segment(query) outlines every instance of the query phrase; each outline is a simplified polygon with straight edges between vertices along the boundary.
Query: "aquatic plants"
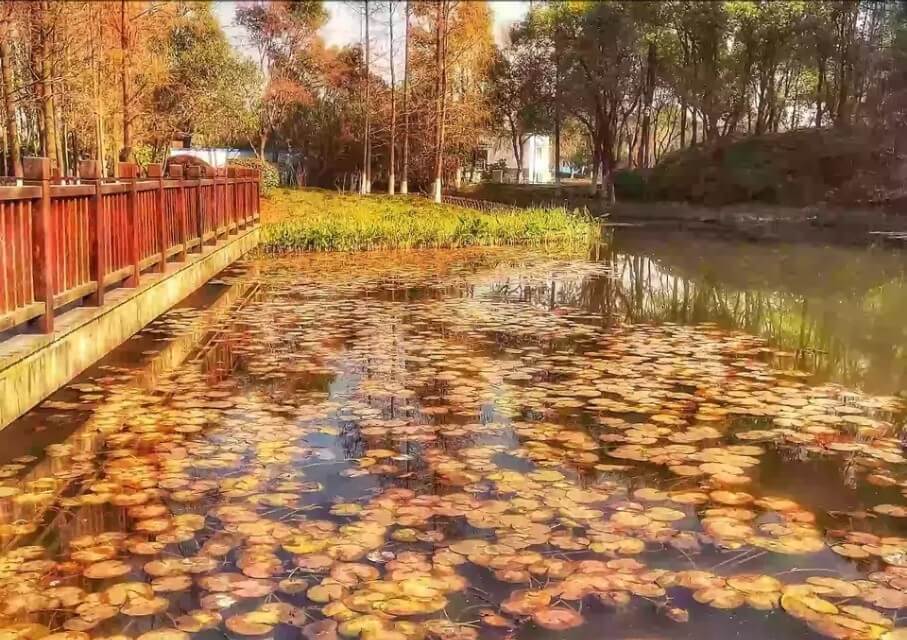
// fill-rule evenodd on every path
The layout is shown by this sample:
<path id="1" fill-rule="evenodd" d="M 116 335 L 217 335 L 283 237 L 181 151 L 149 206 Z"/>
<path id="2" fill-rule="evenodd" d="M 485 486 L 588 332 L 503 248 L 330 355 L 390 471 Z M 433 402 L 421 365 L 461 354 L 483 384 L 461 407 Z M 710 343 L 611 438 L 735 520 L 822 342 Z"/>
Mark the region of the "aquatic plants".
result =
<path id="1" fill-rule="evenodd" d="M 897 437 L 906 402 L 811 382 L 808 373 L 779 367 L 777 354 L 758 337 L 715 327 L 631 323 L 603 326 L 578 308 L 554 310 L 527 299 L 524 290 L 613 276 L 609 266 L 512 248 L 387 253 L 268 256 L 223 279 L 261 284 L 259 292 L 217 319 L 183 309 L 168 314 L 146 329 L 156 340 L 204 327 L 203 344 L 187 361 L 157 373 L 152 386 L 109 364 L 42 409 L 41 424 L 60 424 L 86 412 L 87 423 L 67 440 L 47 447 L 43 461 L 27 455 L 0 466 L 3 554 L 0 558 L 0 638 L 11 640 L 128 638 L 178 640 L 207 631 L 232 638 L 297 635 L 313 640 L 469 640 L 575 629 L 576 637 L 597 638 L 609 619 L 629 628 L 654 616 L 690 627 L 675 635 L 705 637 L 722 611 L 735 611 L 762 638 L 781 627 L 787 637 L 803 637 L 806 628 L 839 640 L 902 640 L 897 613 L 907 607 L 907 542 L 897 524 L 907 516 L 905 458 Z M 831 485 L 839 511 L 829 511 L 810 478 L 810 460 L 839 469 L 860 487 L 860 496 Z M 789 470 L 797 469 L 802 482 L 788 482 Z M 778 469 L 788 455 L 799 466 Z"/>
<path id="2" fill-rule="evenodd" d="M 281 189 L 264 203 L 262 247 L 265 251 L 350 251 L 378 249 L 400 249 L 558 243 L 586 245 L 596 232 L 597 226 L 587 214 L 562 209 L 529 209 L 512 212 L 482 212 L 451 205 L 437 205 L 421 197 L 353 196 L 318 190 L 297 190 Z"/>

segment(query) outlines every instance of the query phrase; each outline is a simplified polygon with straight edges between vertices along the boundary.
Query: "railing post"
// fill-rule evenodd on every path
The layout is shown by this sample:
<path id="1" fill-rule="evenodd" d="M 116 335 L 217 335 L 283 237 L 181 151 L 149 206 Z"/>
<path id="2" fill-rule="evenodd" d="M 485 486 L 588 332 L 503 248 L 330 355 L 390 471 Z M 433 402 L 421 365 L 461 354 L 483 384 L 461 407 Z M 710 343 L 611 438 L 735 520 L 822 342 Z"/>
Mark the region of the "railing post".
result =
<path id="1" fill-rule="evenodd" d="M 241 171 L 241 194 L 243 215 L 247 222 L 247 226 L 250 221 L 250 213 L 248 205 L 248 200 L 249 169 L 244 167 Z"/>
<path id="2" fill-rule="evenodd" d="M 118 164 L 118 171 L 119 181 L 127 183 L 126 209 L 127 229 L 123 230 L 126 235 L 127 259 L 133 268 L 131 274 L 123 280 L 122 287 L 138 287 L 139 277 L 139 229 L 137 211 L 136 184 L 137 164 L 123 162 Z"/>
<path id="3" fill-rule="evenodd" d="M 169 176 L 179 181 L 177 204 L 174 217 L 176 222 L 177 235 L 181 248 L 178 254 L 178 261 L 185 262 L 187 258 L 187 228 L 186 221 L 187 213 L 185 187 L 183 175 L 183 165 L 169 164 L 168 169 Z"/>
<path id="4" fill-rule="evenodd" d="M 244 228 L 244 224 L 239 215 L 237 205 L 236 188 L 236 167 L 227 167 L 226 172 L 227 178 L 225 182 L 225 198 L 229 197 L 228 202 L 231 215 L 235 221 L 238 230 Z M 232 190 L 230 187 L 232 184 Z"/>
<path id="5" fill-rule="evenodd" d="M 261 214 L 260 207 L 261 169 L 256 169 L 255 171 L 253 185 L 253 216 L 256 221 L 260 221 L 260 216 Z"/>
<path id="6" fill-rule="evenodd" d="M 211 245 L 217 245 L 218 241 L 218 217 L 216 193 L 215 191 L 216 187 L 212 181 L 209 192 L 206 184 L 203 200 L 205 204 L 204 208 L 208 222 L 212 231 L 212 236 Z M 205 167 L 202 172 L 201 178 L 207 180 L 213 177 L 213 167 Z M 203 190 L 200 184 L 200 192 Z"/>
<path id="7" fill-rule="evenodd" d="M 89 214 L 89 239 L 90 249 L 89 264 L 90 278 L 97 283 L 97 290 L 87 298 L 87 304 L 94 306 L 103 306 L 105 292 L 104 281 L 106 274 L 106 251 L 108 231 L 103 210 L 102 180 L 100 176 L 99 166 L 97 160 L 84 160 L 79 162 L 79 173 L 82 181 L 93 181 L 95 189 L 91 199 Z"/>
<path id="8" fill-rule="evenodd" d="M 156 217 L 158 225 L 158 232 L 156 240 L 157 249 L 159 254 L 159 262 L 156 266 L 155 270 L 162 273 L 165 271 L 166 262 L 167 240 L 167 235 L 165 225 L 166 220 L 165 209 L 165 196 L 163 184 L 163 169 L 161 163 L 149 163 L 146 168 L 146 173 L 148 178 L 153 178 L 157 180 L 156 199 Z"/>
<path id="9" fill-rule="evenodd" d="M 54 329 L 54 307 L 53 303 L 54 289 L 53 267 L 55 259 L 50 189 L 51 173 L 50 159 L 38 157 L 25 157 L 23 161 L 23 175 L 26 180 L 40 181 L 41 196 L 37 207 L 33 209 L 33 264 L 34 296 L 36 301 L 44 303 L 44 311 L 37 321 L 38 328 L 44 333 L 52 333 Z"/>
<path id="10" fill-rule="evenodd" d="M 222 216 L 224 223 L 226 237 L 233 233 L 231 226 L 231 218 L 227 204 L 226 197 L 226 187 L 225 180 L 221 180 L 225 175 L 225 169 L 216 167 L 214 180 L 215 182 L 215 197 L 218 202 L 218 206 L 222 212 Z"/>
<path id="11" fill-rule="evenodd" d="M 242 186 L 241 189 L 242 207 L 243 215 L 246 221 L 247 227 L 252 223 L 248 203 L 249 168 L 243 168 L 241 172 L 241 182 Z"/>
<path id="12" fill-rule="evenodd" d="M 254 213 L 252 205 L 252 176 L 255 170 L 247 168 L 245 172 L 245 183 L 244 187 L 245 201 L 245 209 L 251 224 L 254 225 Z"/>
<path id="13" fill-rule="evenodd" d="M 187 178 L 195 181 L 195 192 L 192 196 L 195 202 L 196 218 L 195 228 L 190 231 L 197 234 L 199 242 L 198 245 L 198 250 L 200 254 L 203 248 L 203 216 L 201 190 L 200 172 L 200 167 L 196 166 L 185 167 Z"/>
<path id="14" fill-rule="evenodd" d="M 215 187 L 213 181 L 211 185 L 206 185 L 205 195 L 204 199 L 205 205 L 205 209 L 208 214 L 208 218 L 213 232 L 212 244 L 216 245 L 218 241 L 218 219 L 217 202 L 216 197 L 212 197 Z M 212 178 L 213 170 L 210 166 L 202 169 L 202 179 L 207 180 Z M 210 186 L 210 190 L 206 189 Z"/>

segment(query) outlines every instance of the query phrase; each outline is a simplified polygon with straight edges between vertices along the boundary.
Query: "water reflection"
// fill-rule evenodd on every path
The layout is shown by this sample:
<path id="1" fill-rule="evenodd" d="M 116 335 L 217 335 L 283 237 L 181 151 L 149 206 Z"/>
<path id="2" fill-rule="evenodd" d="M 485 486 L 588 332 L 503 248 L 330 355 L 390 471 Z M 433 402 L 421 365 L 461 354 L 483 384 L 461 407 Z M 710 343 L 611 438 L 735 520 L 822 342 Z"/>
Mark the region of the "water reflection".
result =
<path id="1" fill-rule="evenodd" d="M 864 300 L 902 275 L 888 254 L 873 257 L 870 284 L 799 283 L 788 266 L 753 286 L 750 271 L 721 273 L 721 240 L 702 241 L 699 260 L 640 238 L 622 230 L 588 256 L 519 248 L 254 258 L 222 278 L 233 293 L 209 311 L 189 305 L 168 314 L 0 437 L 7 464 L 0 466 L 0 640 L 26 640 L 63 630 L 74 640 L 118 635 L 145 640 L 228 637 L 359 637 L 365 640 L 645 637 L 899 638 L 888 634 L 907 605 L 907 478 L 901 440 L 905 406 L 898 399 L 823 380 L 852 374 L 823 360 L 813 373 L 798 369 L 820 334 L 815 310 L 831 300 Z M 740 264 L 786 257 L 777 248 L 738 246 Z M 843 274 L 854 274 L 854 256 L 831 253 Z M 871 387 L 878 360 L 854 370 Z M 829 338 L 858 353 L 845 332 Z"/>
<path id="2" fill-rule="evenodd" d="M 609 275 L 521 288 L 516 297 L 563 312 L 572 309 L 594 314 L 603 326 L 618 323 L 715 323 L 719 326 L 765 337 L 771 344 L 790 352 L 786 365 L 815 372 L 819 379 L 830 379 L 881 393 L 897 393 L 907 388 L 907 280 L 907 264 L 902 251 L 887 248 L 774 242 L 749 242 L 702 232 L 613 228 L 607 231 L 605 242 L 593 249 L 589 257 L 608 266 Z M 500 285 L 497 295 L 511 296 L 512 283 Z"/>

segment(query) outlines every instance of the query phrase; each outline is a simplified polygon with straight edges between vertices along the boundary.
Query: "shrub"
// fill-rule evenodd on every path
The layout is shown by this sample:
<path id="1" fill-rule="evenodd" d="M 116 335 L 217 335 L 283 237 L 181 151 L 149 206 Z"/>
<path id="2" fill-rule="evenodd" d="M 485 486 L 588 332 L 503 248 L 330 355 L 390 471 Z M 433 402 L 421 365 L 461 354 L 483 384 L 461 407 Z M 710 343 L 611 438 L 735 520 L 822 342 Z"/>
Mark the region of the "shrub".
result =
<path id="1" fill-rule="evenodd" d="M 617 199 L 641 200 L 646 198 L 647 194 L 647 182 L 646 175 L 641 171 L 633 169 L 623 169 L 615 172 L 614 177 L 614 183 L 615 195 Z"/>
<path id="2" fill-rule="evenodd" d="M 276 165 L 259 159 L 255 157 L 248 157 L 246 158 L 237 158 L 229 160 L 228 166 L 233 166 L 257 169 L 261 171 L 261 192 L 263 196 L 270 196 L 276 188 L 280 186 L 280 176 Z"/>

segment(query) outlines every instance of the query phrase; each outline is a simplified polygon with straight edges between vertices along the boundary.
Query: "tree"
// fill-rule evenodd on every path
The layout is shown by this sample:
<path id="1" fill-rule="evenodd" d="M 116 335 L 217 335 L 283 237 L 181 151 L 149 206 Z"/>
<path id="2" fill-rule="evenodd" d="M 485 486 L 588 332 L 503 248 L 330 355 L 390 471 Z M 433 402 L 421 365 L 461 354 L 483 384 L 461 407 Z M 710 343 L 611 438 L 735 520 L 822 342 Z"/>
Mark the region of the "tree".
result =
<path id="1" fill-rule="evenodd" d="M 121 143 L 118 159 L 123 162 L 134 160 L 134 128 L 144 125 L 140 121 L 149 115 L 148 103 L 155 89 L 167 76 L 167 49 L 162 44 L 168 36 L 170 28 L 178 13 L 183 10 L 183 6 L 162 2 L 132 2 L 120 0 L 116 12 L 107 12 L 107 23 L 112 27 L 111 31 L 116 34 L 119 46 L 116 52 L 120 89 Z"/>
<path id="2" fill-rule="evenodd" d="M 491 85 L 490 98 L 493 110 L 494 121 L 503 125 L 507 130 L 517 166 L 518 181 L 522 181 L 524 164 L 523 147 L 530 136 L 547 128 L 543 82 L 539 75 L 545 72 L 544 66 L 540 66 L 530 47 L 517 45 L 512 45 L 504 49 L 497 51 L 490 75 Z"/>
<path id="3" fill-rule="evenodd" d="M 364 119 L 363 142 L 363 163 L 362 176 L 360 182 L 360 194 L 368 194 L 371 190 L 371 110 L 370 90 L 371 86 L 370 43 L 370 36 L 369 29 L 370 21 L 369 2 L 365 0 L 364 5 L 364 14 L 365 34 L 363 47 L 365 51 L 363 81 L 365 86 L 363 104 Z"/>
<path id="4" fill-rule="evenodd" d="M 445 138 L 445 123 L 447 104 L 447 49 L 448 33 L 452 0 L 439 0 L 436 4 L 435 30 L 436 34 L 435 47 L 436 54 L 435 117 L 435 141 L 434 164 L 433 197 L 434 201 L 440 204 L 442 200 L 442 179 Z"/>
<path id="5" fill-rule="evenodd" d="M 236 12 L 237 23 L 245 27 L 259 53 L 260 67 L 265 79 L 264 89 L 254 108 L 258 114 L 258 136 L 256 152 L 260 158 L 264 158 L 269 139 L 295 106 L 311 101 L 313 91 L 317 86 L 319 78 L 319 66 L 324 55 L 324 47 L 318 32 L 328 18 L 320 2 L 297 2 L 290 0 L 275 0 L 270 2 L 252 2 L 243 4 Z"/>
<path id="6" fill-rule="evenodd" d="M 593 147 L 593 175 L 600 166 L 603 185 L 602 191 L 594 184 L 594 190 L 613 202 L 613 173 L 616 167 L 616 150 L 619 131 L 639 100 L 638 73 L 640 59 L 638 46 L 639 24 L 634 18 L 630 3 L 598 3 L 586 11 L 578 12 L 571 7 L 564 17 L 574 24 L 571 36 L 571 57 L 575 71 L 574 80 L 583 83 L 584 89 L 581 94 L 585 119 L 592 135 Z"/>
<path id="7" fill-rule="evenodd" d="M 388 2 L 389 55 L 391 108 L 390 125 L 389 154 L 388 169 L 388 193 L 393 196 L 395 189 L 395 159 L 396 137 L 396 96 L 394 60 L 394 38 L 393 33 L 394 11 L 395 2 Z"/>
<path id="8" fill-rule="evenodd" d="M 239 139 L 249 134 L 238 115 L 248 108 L 249 97 L 261 86 L 261 79 L 254 62 L 238 58 L 230 45 L 207 4 L 198 3 L 190 6 L 185 13 L 179 16 L 170 31 L 168 40 L 169 60 L 167 81 L 153 91 L 153 111 L 158 144 L 167 144 L 178 133 L 188 134 L 208 145 Z"/>
<path id="9" fill-rule="evenodd" d="M 15 38 L 14 24 L 12 18 L 10 5 L 4 3 L 0 8 L 0 71 L 2 83 L 3 107 L 3 117 L 6 139 L 6 146 L 9 156 L 8 171 L 9 175 L 21 177 L 23 173 L 14 94 L 15 90 L 13 82 L 13 61 L 11 43 Z"/>
<path id="10" fill-rule="evenodd" d="M 400 187 L 400 194 L 408 194 L 409 150 L 410 128 L 409 99 L 410 65 L 410 0 L 406 0 L 405 9 L 405 40 L 403 94 L 404 136 L 403 140 L 402 161 L 402 171 Z"/>

